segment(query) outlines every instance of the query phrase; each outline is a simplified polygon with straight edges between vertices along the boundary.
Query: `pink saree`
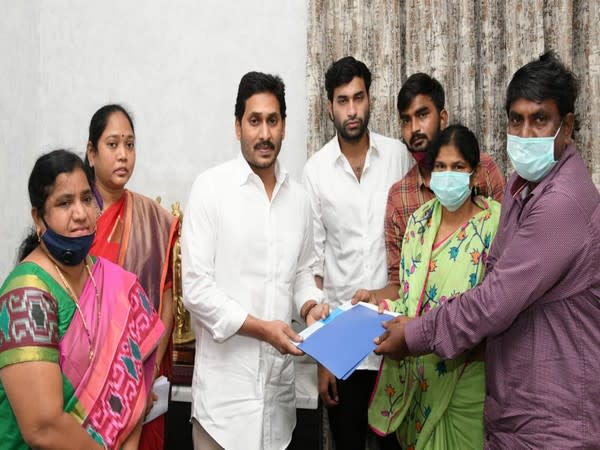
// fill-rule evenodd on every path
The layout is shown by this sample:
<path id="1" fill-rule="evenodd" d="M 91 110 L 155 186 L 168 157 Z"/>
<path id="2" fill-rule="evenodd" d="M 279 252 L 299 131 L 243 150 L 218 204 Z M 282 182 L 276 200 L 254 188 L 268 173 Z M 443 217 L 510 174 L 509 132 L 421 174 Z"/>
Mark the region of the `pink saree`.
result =
<path id="1" fill-rule="evenodd" d="M 92 272 L 98 289 L 99 301 L 96 301 L 96 289 L 89 279 L 80 297 L 79 304 L 86 323 L 92 333 L 93 355 L 89 360 L 89 340 L 81 315 L 76 311 L 59 345 L 61 370 L 75 390 L 71 405 L 66 408 L 98 442 L 110 448 L 118 449 L 136 426 L 144 412 L 148 395 L 153 381 L 153 370 L 155 359 L 155 350 L 164 331 L 163 326 L 148 297 L 133 274 L 102 258 L 98 258 Z M 94 333 L 96 322 L 99 329 Z"/>

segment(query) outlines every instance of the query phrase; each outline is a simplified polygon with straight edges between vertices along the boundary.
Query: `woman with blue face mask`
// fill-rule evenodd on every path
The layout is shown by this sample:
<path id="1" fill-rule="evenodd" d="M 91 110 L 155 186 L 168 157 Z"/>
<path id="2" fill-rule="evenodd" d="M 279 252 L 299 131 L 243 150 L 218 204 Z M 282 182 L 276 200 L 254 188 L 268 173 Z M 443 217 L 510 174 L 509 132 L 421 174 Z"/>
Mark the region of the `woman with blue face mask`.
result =
<path id="1" fill-rule="evenodd" d="M 28 187 L 34 228 L 21 246 L 18 263 L 0 287 L 0 432 L 2 449 L 137 449 L 143 418 L 151 404 L 149 398 L 157 349 L 164 327 L 135 275 L 104 259 L 88 256 L 96 231 L 97 207 L 88 174 L 81 159 L 70 151 L 56 150 L 39 157 L 30 175 Z"/>
<path id="2" fill-rule="evenodd" d="M 480 155 L 477 140 L 472 132 L 462 125 L 452 125 L 443 130 L 429 151 L 428 158 L 432 173 L 430 186 L 436 197 L 419 208 L 409 219 L 403 242 L 400 266 L 400 289 L 397 301 L 385 301 L 385 307 L 403 315 L 417 317 L 442 304 L 453 295 L 468 290 L 481 282 L 485 273 L 485 266 L 500 216 L 500 204 L 490 198 L 486 199 L 473 192 L 479 167 Z M 453 448 L 467 449 L 484 448 L 483 412 L 485 386 L 483 348 L 460 356 L 452 360 L 444 360 L 433 354 L 396 361 L 385 357 L 369 410 L 369 423 L 376 432 L 383 434 L 396 433 L 402 448 L 410 448 L 439 450 Z"/>

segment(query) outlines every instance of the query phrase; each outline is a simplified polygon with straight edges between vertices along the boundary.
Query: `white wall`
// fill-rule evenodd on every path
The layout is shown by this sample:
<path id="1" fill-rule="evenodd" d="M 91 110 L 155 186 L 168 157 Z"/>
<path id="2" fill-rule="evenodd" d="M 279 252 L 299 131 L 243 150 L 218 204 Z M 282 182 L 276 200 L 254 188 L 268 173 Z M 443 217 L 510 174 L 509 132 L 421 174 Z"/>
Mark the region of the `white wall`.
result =
<path id="1" fill-rule="evenodd" d="M 39 62 L 40 55 L 39 10 L 40 1 L 19 2 L 20 8 L 11 6 L 18 3 L 8 0 L 1 0 L 0 37 L 0 196 L 2 207 L 0 222 L 0 278 L 3 279 L 14 262 L 17 247 L 24 234 L 24 229 L 28 221 L 30 207 L 27 195 L 27 179 L 26 172 L 31 169 L 32 153 L 39 151 L 40 143 L 39 133 L 40 125 L 39 94 L 40 83 Z"/>
<path id="2" fill-rule="evenodd" d="M 262 0 L 226 2 L 214 0 L 147 0 L 143 2 L 112 0 L 100 2 L 76 2 L 71 0 L 33 1 L 0 0 L 3 15 L 0 21 L 0 52 L 3 69 L 0 74 L 0 195 L 3 201 L 4 218 L 0 222 L 0 277 L 4 278 L 13 266 L 17 247 L 30 221 L 26 184 L 33 162 L 41 153 L 58 147 L 69 148 L 83 154 L 91 115 L 104 103 L 120 102 L 133 114 L 137 143 L 137 164 L 128 188 L 154 198 L 160 194 L 166 206 L 177 200 L 184 204 L 194 178 L 201 171 L 239 153 L 239 143 L 235 140 L 233 111 L 239 79 L 246 71 L 257 70 L 281 75 L 287 87 L 288 116 L 285 141 L 280 158 L 297 180 L 306 157 L 306 109 L 305 96 L 306 28 L 306 3 L 298 0 Z"/>

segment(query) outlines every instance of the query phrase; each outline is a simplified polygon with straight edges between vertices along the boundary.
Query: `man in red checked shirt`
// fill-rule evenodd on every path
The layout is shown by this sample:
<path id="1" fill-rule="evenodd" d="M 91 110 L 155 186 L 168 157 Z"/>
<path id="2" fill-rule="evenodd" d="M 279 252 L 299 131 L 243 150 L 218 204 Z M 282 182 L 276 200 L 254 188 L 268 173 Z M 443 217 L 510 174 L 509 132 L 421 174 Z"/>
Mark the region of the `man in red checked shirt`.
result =
<path id="1" fill-rule="evenodd" d="M 445 109 L 445 95 L 443 87 L 437 80 L 424 73 L 415 73 L 409 77 L 403 85 L 398 95 L 397 106 L 399 114 L 402 138 L 412 156 L 417 162 L 402 179 L 391 186 L 388 195 L 384 226 L 388 271 L 388 283 L 384 288 L 375 290 L 359 289 L 353 297 L 353 302 L 364 301 L 376 302 L 383 298 L 398 299 L 399 281 L 399 265 L 403 238 L 409 217 L 424 203 L 434 198 L 434 194 L 429 187 L 430 175 L 425 159 L 429 145 L 448 124 L 448 113 Z M 505 179 L 489 154 L 481 152 L 481 168 L 477 188 L 482 195 L 502 202 L 505 186 Z"/>

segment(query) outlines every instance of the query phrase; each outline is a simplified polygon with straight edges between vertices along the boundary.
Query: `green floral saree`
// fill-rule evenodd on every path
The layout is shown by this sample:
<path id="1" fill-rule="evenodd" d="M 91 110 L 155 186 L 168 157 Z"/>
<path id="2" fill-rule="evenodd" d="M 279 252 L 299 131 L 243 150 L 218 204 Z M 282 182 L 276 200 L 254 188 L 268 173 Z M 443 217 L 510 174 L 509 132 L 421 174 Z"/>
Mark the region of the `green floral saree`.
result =
<path id="1" fill-rule="evenodd" d="M 471 359 L 468 353 L 451 360 L 444 360 L 433 354 L 396 361 L 384 357 L 369 409 L 369 422 L 374 431 L 383 435 L 395 432 L 404 449 L 460 449 L 483 448 L 483 407 L 485 395 L 484 362 Z M 450 298 L 479 284 L 484 277 L 487 258 L 500 219 L 500 204 L 492 200 L 478 197 L 475 202 L 483 209 L 448 237 L 437 236 L 442 216 L 442 206 L 436 198 L 421 206 L 410 218 L 404 238 L 400 266 L 400 299 L 387 303 L 390 310 L 412 317 L 417 317 L 443 304 Z"/>

